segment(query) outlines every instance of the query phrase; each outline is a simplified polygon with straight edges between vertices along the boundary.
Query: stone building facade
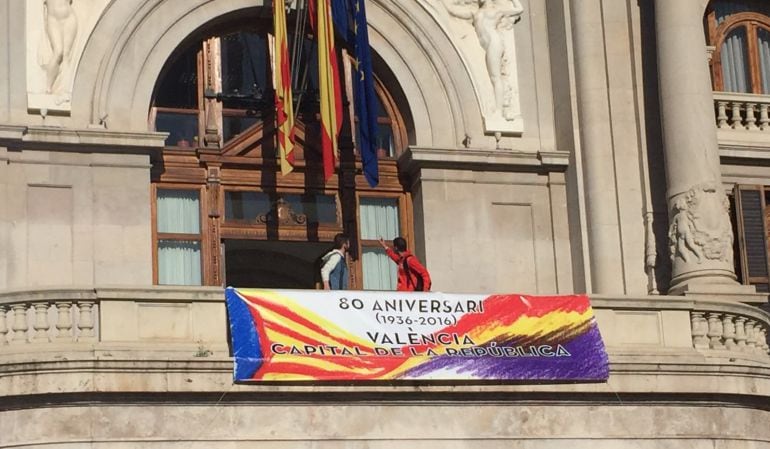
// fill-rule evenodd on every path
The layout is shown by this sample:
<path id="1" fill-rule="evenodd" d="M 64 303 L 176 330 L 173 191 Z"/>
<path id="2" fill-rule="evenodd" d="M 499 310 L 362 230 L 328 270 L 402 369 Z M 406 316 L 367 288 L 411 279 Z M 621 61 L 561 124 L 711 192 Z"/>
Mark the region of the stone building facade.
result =
<path id="1" fill-rule="evenodd" d="M 283 177 L 276 166 L 270 66 L 271 3 L 258 0 L 8 0 L 0 2 L 0 447 L 371 447 L 468 447 L 715 448 L 770 447 L 770 364 L 767 309 L 770 163 L 770 10 L 759 1 L 651 0 L 370 0 L 366 3 L 380 110 L 380 185 L 371 188 L 362 177 L 353 112 L 349 111 L 340 139 L 338 168 L 329 183 L 319 178 L 314 79 L 298 69 L 300 161 L 292 174 Z M 449 292 L 589 293 L 610 356 L 611 376 L 606 384 L 381 383 L 232 385 L 222 286 L 314 288 L 317 258 L 338 231 L 354 237 L 351 270 L 354 288 L 391 288 L 394 275 L 375 245 L 377 237 L 403 235 L 432 273 L 435 290 Z M 297 44 L 298 66 L 312 74 L 312 47 Z M 295 1 L 289 13 L 290 31 L 299 27 L 304 2 Z M 343 72 L 354 63 L 342 53 Z"/>

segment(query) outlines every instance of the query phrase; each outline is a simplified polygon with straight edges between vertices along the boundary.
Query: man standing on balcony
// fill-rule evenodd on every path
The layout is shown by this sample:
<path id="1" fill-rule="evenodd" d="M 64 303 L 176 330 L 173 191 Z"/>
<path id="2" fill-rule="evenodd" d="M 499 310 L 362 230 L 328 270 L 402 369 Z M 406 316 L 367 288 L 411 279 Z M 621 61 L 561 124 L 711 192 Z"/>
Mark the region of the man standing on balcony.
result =
<path id="1" fill-rule="evenodd" d="M 334 236 L 334 248 L 322 257 L 321 277 L 323 282 L 323 286 L 325 290 L 347 290 L 349 282 L 349 272 L 346 260 L 346 255 L 349 248 L 349 238 L 345 235 L 341 233 Z"/>
<path id="2" fill-rule="evenodd" d="M 379 239 L 380 244 L 385 250 L 387 254 L 398 266 L 398 274 L 397 291 L 430 291 L 431 285 L 431 279 L 428 271 L 407 248 L 406 240 L 401 237 L 396 237 L 393 241 L 393 249 L 389 248 L 382 238 Z"/>

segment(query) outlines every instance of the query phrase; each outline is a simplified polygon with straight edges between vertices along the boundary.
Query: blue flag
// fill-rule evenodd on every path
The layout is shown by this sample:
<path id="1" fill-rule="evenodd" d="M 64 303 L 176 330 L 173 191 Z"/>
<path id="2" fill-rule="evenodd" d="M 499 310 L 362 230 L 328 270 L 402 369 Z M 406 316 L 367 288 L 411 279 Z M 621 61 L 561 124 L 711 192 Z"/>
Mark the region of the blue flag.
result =
<path id="1" fill-rule="evenodd" d="M 365 7 L 365 0 L 349 0 L 349 9 L 353 16 L 353 25 L 348 31 L 354 48 L 353 81 L 355 104 L 355 113 L 358 118 L 358 142 L 363 164 L 363 173 L 369 185 L 373 187 L 379 183 L 379 175 L 377 155 L 377 134 L 378 130 L 377 115 L 377 101 L 372 70 L 372 61 L 368 35 Z"/>

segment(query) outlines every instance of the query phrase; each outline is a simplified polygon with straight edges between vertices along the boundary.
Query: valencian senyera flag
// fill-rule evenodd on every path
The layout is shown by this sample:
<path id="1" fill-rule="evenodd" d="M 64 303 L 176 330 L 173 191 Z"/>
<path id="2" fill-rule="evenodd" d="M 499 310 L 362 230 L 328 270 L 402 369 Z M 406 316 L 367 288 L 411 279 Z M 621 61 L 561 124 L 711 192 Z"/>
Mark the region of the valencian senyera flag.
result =
<path id="1" fill-rule="evenodd" d="M 284 290 L 254 290 L 227 288 L 226 299 L 234 361 L 234 381 L 239 382 L 262 381 L 313 381 L 317 380 L 356 381 L 414 379 L 437 380 L 500 380 L 517 381 L 592 382 L 605 381 L 609 375 L 608 357 L 589 300 L 585 295 L 537 296 L 514 294 L 484 296 L 435 293 Z"/>
<path id="2" fill-rule="evenodd" d="M 285 0 L 273 0 L 274 33 L 275 37 L 273 53 L 274 61 L 273 78 L 275 94 L 277 137 L 280 160 L 281 173 L 285 175 L 293 171 L 294 161 L 294 156 L 293 152 L 295 139 L 294 119 L 290 64 L 288 48 L 288 38 L 287 34 Z"/>
<path id="3" fill-rule="evenodd" d="M 320 107 L 321 125 L 321 139 L 324 179 L 328 180 L 334 172 L 338 138 L 343 118 L 342 94 L 341 89 L 338 63 L 335 42 L 335 34 L 331 8 L 329 0 L 309 0 L 311 14 L 315 13 L 314 27 L 317 39 L 318 57 Z"/>

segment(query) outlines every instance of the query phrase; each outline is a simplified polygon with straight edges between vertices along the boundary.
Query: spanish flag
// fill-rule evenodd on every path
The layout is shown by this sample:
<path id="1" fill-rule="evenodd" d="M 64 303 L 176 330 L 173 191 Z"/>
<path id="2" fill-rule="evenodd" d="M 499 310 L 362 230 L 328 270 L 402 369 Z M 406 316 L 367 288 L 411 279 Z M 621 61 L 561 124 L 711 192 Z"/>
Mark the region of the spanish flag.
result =
<path id="1" fill-rule="evenodd" d="M 284 176 L 293 170 L 294 160 L 293 152 L 295 139 L 294 132 L 294 122 L 293 103 L 291 85 L 291 74 L 288 50 L 287 39 L 285 0 L 274 0 L 273 5 L 274 30 L 275 38 L 273 82 L 275 93 L 277 136 L 280 159 L 281 172 Z"/>
<path id="2" fill-rule="evenodd" d="M 323 166 L 324 170 L 324 179 L 328 180 L 334 173 L 335 157 L 337 150 L 337 139 L 342 125 L 343 113 L 339 73 L 334 36 L 334 28 L 332 17 L 331 5 L 329 0 L 311 0 L 311 7 L 315 10 L 316 16 L 315 27 L 318 45 L 319 84 Z"/>

